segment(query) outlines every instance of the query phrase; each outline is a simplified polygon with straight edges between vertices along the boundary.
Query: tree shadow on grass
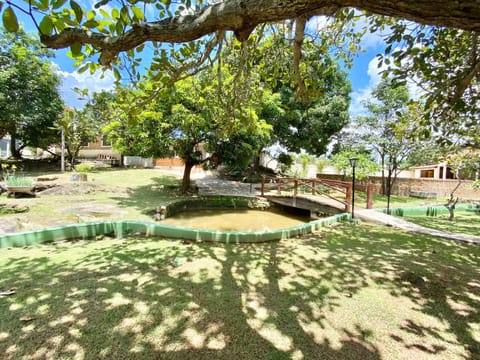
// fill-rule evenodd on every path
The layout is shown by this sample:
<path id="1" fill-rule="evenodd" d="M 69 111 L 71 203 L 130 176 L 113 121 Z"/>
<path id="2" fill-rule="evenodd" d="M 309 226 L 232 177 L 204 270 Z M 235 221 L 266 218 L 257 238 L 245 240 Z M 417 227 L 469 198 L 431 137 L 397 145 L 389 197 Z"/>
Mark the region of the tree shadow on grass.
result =
<path id="1" fill-rule="evenodd" d="M 89 243 L 85 241 L 2 251 L 7 260 L 0 261 L 0 288 L 17 287 L 17 295 L 0 299 L 0 353 L 6 354 L 6 358 L 83 356 L 87 358 L 239 359 L 375 359 L 410 356 L 419 358 L 434 354 L 437 358 L 452 358 L 449 348 L 467 347 L 457 358 L 474 358 L 478 352 L 478 335 L 471 326 L 480 323 L 478 311 L 480 307 L 479 248 L 364 225 L 354 227 L 346 225 L 327 230 L 320 234 L 273 243 L 229 245 L 150 239 L 103 240 Z M 381 329 L 374 317 L 389 309 L 378 299 L 365 300 L 368 291 L 389 296 L 400 307 L 398 318 Z M 371 311 L 372 321 L 364 321 L 357 310 Z M 21 321 L 24 316 L 35 317 L 29 321 Z"/>
<path id="2" fill-rule="evenodd" d="M 173 176 L 153 177 L 151 184 L 129 188 L 127 190 L 126 196 L 118 197 L 113 196 L 111 199 L 117 202 L 117 205 L 122 208 L 132 208 L 137 210 L 143 214 L 151 214 L 156 207 L 164 204 L 176 198 L 184 198 L 180 191 L 181 184 L 181 180 Z"/>
<path id="3" fill-rule="evenodd" d="M 449 215 L 446 214 L 433 217 L 421 216 L 413 216 L 405 217 L 405 220 L 413 222 L 422 226 L 439 230 L 444 231 L 465 234 L 469 235 L 480 236 L 480 230 L 478 226 L 480 218 L 479 213 L 469 212 L 462 212 L 456 211 L 454 219 L 452 221 L 448 221 Z"/>

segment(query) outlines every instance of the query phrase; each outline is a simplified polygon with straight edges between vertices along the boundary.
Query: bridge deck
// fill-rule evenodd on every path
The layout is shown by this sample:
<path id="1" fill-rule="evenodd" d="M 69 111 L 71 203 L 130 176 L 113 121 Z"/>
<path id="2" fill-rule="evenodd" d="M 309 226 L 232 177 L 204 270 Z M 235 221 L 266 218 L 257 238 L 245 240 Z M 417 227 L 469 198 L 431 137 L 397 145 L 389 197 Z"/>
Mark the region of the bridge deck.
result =
<path id="1" fill-rule="evenodd" d="M 342 202 L 331 199 L 327 197 L 316 195 L 299 194 L 295 197 L 291 196 L 275 194 L 268 194 L 264 195 L 269 201 L 282 205 L 313 211 L 324 210 L 325 206 L 336 210 L 335 213 L 341 212 L 345 212 L 345 206 Z"/>

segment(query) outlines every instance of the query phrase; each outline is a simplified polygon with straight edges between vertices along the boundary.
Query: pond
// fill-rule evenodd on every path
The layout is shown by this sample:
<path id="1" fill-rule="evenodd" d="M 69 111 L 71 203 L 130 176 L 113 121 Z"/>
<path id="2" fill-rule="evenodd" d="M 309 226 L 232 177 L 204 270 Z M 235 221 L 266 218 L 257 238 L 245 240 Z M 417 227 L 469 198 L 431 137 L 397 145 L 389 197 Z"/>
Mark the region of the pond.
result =
<path id="1" fill-rule="evenodd" d="M 187 211 L 180 212 L 162 221 L 162 224 L 166 224 L 179 227 L 191 228 L 209 230 L 250 232 L 269 231 L 286 228 L 303 224 L 313 220 L 308 216 L 287 213 L 275 208 L 271 208 L 267 210 L 245 209 L 238 209 L 220 210 L 216 209 Z"/>

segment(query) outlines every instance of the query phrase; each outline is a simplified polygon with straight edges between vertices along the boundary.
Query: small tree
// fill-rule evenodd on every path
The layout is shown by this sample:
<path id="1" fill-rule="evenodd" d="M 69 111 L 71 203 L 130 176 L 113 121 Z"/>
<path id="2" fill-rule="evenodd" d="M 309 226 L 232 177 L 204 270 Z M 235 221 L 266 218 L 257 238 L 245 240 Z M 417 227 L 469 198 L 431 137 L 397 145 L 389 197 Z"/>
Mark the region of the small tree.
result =
<path id="1" fill-rule="evenodd" d="M 470 148 L 468 149 L 463 149 L 457 150 L 457 152 L 447 156 L 446 164 L 450 167 L 454 173 L 455 177 L 458 181 L 455 187 L 451 191 L 447 202 L 444 206 L 448 209 L 449 213 L 449 220 L 452 221 L 454 220 L 454 213 L 456 205 L 459 201 L 459 197 L 455 195 L 455 193 L 461 185 L 463 177 L 462 174 L 468 174 L 469 172 L 478 171 L 478 164 L 479 158 L 476 150 Z"/>
<path id="2" fill-rule="evenodd" d="M 360 154 L 349 151 L 344 151 L 339 153 L 332 156 L 331 159 L 332 164 L 340 170 L 344 175 L 348 176 L 352 176 L 352 168 L 349 159 L 357 156 L 358 160 L 356 167 L 356 172 L 355 174 L 357 179 L 361 180 L 366 178 L 378 170 L 378 164 L 370 158 L 369 154 L 360 153 Z"/>
<path id="3" fill-rule="evenodd" d="M 360 135 L 360 139 L 364 146 L 377 155 L 380 161 L 380 168 L 382 172 L 382 193 L 386 194 L 387 189 L 390 189 L 407 156 L 417 147 L 417 140 L 408 135 L 414 130 L 410 128 L 413 123 L 411 118 L 408 106 L 409 98 L 408 90 L 406 86 L 393 83 L 391 79 L 384 78 L 372 92 L 373 99 L 366 102 L 365 105 L 370 114 L 363 116 L 357 117 L 356 129 Z M 385 169 L 389 169 L 386 177 L 385 175 Z"/>

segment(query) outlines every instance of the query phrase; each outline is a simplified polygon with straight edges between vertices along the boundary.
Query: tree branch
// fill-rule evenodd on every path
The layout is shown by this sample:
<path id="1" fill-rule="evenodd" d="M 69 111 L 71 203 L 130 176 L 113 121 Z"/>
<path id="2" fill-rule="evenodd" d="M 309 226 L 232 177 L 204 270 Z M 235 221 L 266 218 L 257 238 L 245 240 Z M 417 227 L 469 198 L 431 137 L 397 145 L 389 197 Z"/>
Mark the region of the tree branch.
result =
<path id="1" fill-rule="evenodd" d="M 297 87 L 297 93 L 302 99 L 306 93 L 305 83 L 304 82 L 300 72 L 300 63 L 302 56 L 302 44 L 304 39 L 305 29 L 308 18 L 306 17 L 301 17 L 296 19 L 295 28 L 294 52 L 293 65 L 293 70 Z"/>
<path id="2" fill-rule="evenodd" d="M 312 14 L 332 16 L 338 9 L 345 7 L 353 7 L 376 14 L 399 17 L 425 24 L 438 25 L 460 28 L 471 31 L 480 32 L 480 7 L 478 1 L 473 0 L 458 2 L 447 0 L 441 0 L 434 2 L 427 0 L 406 0 L 399 2 L 395 2 L 388 0 L 293 0 L 289 1 L 279 0 L 231 0 L 216 3 L 208 6 L 191 15 L 181 15 L 168 18 L 159 21 L 134 24 L 124 34 L 117 36 L 95 33 L 91 30 L 76 28 L 67 28 L 58 34 L 41 37 L 42 42 L 48 47 L 55 49 L 65 48 L 74 43 L 89 44 L 95 47 L 102 53 L 99 62 L 103 65 L 109 65 L 120 52 L 130 50 L 147 41 L 154 41 L 172 43 L 181 43 L 195 40 L 217 31 L 233 31 L 240 41 L 245 40 L 258 24 L 293 19 Z"/>
<path id="3" fill-rule="evenodd" d="M 477 50 L 478 44 L 478 34 L 472 34 L 473 38 L 472 40 L 471 51 L 469 62 L 470 67 L 466 73 L 459 79 L 454 82 L 453 86 L 455 90 L 452 98 L 449 102 L 453 102 L 458 100 L 462 97 L 466 90 L 471 84 L 473 79 L 480 74 L 480 62 L 478 58 Z"/>

